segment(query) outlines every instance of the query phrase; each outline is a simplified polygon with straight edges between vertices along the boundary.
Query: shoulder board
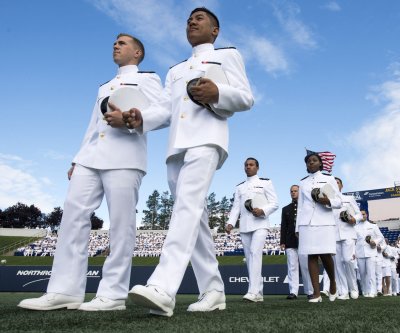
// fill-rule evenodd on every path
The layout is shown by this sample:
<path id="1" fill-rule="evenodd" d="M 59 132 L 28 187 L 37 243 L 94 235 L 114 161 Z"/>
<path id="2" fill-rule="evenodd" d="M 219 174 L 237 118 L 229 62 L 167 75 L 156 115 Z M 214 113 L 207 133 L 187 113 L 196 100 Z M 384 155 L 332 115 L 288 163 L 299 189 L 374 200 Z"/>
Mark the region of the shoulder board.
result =
<path id="1" fill-rule="evenodd" d="M 100 85 L 100 87 L 106 84 L 112 80 L 109 80 L 105 82 Z"/>
<path id="2" fill-rule="evenodd" d="M 310 176 L 307 176 L 303 178 L 302 177 L 301 181 L 309 177 Z"/>
<path id="3" fill-rule="evenodd" d="M 244 181 L 240 183 L 235 186 L 238 186 L 242 184 L 246 182 Z"/>
<path id="4" fill-rule="evenodd" d="M 230 46 L 231 47 L 226 47 L 216 48 L 215 50 L 231 49 L 236 49 L 236 47 Z"/>
<path id="5" fill-rule="evenodd" d="M 136 73 L 146 73 L 153 74 L 156 72 L 154 71 L 139 71 Z"/>
<path id="6" fill-rule="evenodd" d="M 262 177 L 258 178 L 262 180 L 267 180 L 267 181 L 271 179 L 267 178 L 260 178 Z"/>
<path id="7" fill-rule="evenodd" d="M 184 60 L 170 67 L 170 69 L 182 63 L 187 61 L 187 59 Z"/>

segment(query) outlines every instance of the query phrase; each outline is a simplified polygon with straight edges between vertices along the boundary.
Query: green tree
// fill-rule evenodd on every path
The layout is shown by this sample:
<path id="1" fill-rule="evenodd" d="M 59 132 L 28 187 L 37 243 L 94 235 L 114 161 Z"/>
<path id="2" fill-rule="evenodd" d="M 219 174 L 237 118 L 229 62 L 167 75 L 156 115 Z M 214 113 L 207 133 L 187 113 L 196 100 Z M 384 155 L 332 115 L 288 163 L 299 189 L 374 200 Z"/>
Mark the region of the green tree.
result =
<path id="1" fill-rule="evenodd" d="M 28 206 L 25 204 L 18 202 L 16 205 L 9 207 L 3 211 L 3 227 L 14 228 L 25 228 L 23 227 L 32 228 L 39 227 L 43 226 L 43 217 L 42 213 L 39 208 L 33 205 Z"/>
<path id="2" fill-rule="evenodd" d="M 95 215 L 95 212 L 93 212 L 90 218 L 91 222 L 91 229 L 94 230 L 98 230 L 102 229 L 104 221 L 100 218 Z"/>
<path id="3" fill-rule="evenodd" d="M 142 220 L 142 224 L 144 225 L 145 229 L 151 229 L 153 230 L 158 228 L 159 227 L 158 218 L 158 212 L 160 208 L 160 195 L 158 191 L 154 189 L 154 191 L 149 197 L 146 203 L 148 209 L 143 211 L 144 216 Z"/>
<path id="4" fill-rule="evenodd" d="M 218 209 L 219 203 L 220 202 L 216 201 L 216 196 L 214 192 L 212 192 L 207 198 L 207 208 L 208 212 L 209 224 L 210 229 L 213 229 L 218 226 L 219 222 Z"/>
<path id="5" fill-rule="evenodd" d="M 228 197 L 224 196 L 221 200 L 219 204 L 218 210 L 219 222 L 218 228 L 218 232 L 224 232 L 225 228 L 227 222 L 229 217 L 229 213 L 232 207 L 232 201 L 226 198 Z"/>
<path id="6" fill-rule="evenodd" d="M 52 212 L 51 212 L 47 215 L 45 220 L 47 225 L 50 225 L 51 227 L 58 226 L 61 222 L 63 211 L 61 208 L 62 207 L 55 207 Z"/>
<path id="7" fill-rule="evenodd" d="M 164 191 L 166 192 L 163 192 L 160 198 L 160 210 L 158 216 L 159 225 L 160 229 L 165 230 L 169 228 L 169 223 L 171 218 L 174 201 L 174 200 L 171 194 L 170 195 L 168 191 Z"/>

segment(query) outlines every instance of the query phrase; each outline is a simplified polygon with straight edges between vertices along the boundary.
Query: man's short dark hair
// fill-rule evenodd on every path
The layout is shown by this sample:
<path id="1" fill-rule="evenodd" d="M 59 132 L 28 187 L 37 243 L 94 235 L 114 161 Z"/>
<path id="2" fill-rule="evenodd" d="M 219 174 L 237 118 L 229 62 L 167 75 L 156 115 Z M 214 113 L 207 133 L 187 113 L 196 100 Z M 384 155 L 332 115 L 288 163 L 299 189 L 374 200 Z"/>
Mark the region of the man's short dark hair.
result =
<path id="1" fill-rule="evenodd" d="M 342 186 L 343 186 L 343 184 L 342 180 L 338 177 L 334 177 L 335 179 L 335 180 L 339 181 Z"/>
<path id="2" fill-rule="evenodd" d="M 220 27 L 218 17 L 211 11 L 205 7 L 199 7 L 192 10 L 192 11 L 189 16 L 192 16 L 193 14 L 193 13 L 201 11 L 206 13 L 207 15 L 210 19 L 214 26 L 215 26 L 219 28 Z"/>
<path id="3" fill-rule="evenodd" d="M 259 163 L 258 160 L 252 157 L 248 157 L 245 162 L 249 161 L 247 160 L 251 160 L 255 161 L 256 166 L 259 167 Z"/>
<path id="4" fill-rule="evenodd" d="M 117 39 L 124 36 L 131 38 L 134 44 L 140 49 L 142 54 L 140 58 L 139 59 L 138 64 L 140 64 L 143 60 L 145 56 L 145 49 L 143 44 L 140 40 L 133 36 L 129 34 L 125 33 L 120 33 L 119 35 L 118 33 Z"/>

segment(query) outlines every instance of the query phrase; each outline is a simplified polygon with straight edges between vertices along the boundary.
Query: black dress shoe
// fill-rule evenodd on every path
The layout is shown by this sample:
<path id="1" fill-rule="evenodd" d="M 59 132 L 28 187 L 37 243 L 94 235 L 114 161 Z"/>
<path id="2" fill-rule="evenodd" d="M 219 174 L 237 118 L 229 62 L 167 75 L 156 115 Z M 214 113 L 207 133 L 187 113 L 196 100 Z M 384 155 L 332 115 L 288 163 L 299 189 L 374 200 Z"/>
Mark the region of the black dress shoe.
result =
<path id="1" fill-rule="evenodd" d="M 297 297 L 296 295 L 291 293 L 291 294 L 288 295 L 286 299 L 290 300 L 294 300 L 298 298 Z"/>
<path id="2" fill-rule="evenodd" d="M 313 297 L 312 293 L 311 295 L 307 295 L 307 299 L 309 300 L 313 298 Z"/>

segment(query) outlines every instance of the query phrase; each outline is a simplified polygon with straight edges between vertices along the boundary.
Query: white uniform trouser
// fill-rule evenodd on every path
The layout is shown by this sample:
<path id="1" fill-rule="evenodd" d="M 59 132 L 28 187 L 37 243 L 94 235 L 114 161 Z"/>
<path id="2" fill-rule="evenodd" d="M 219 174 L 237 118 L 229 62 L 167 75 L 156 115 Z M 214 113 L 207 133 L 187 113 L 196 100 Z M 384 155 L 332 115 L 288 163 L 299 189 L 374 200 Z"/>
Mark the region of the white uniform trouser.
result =
<path id="1" fill-rule="evenodd" d="M 376 291 L 382 293 L 382 259 L 377 259 L 379 258 L 375 257 L 375 267 L 376 285 Z"/>
<path id="2" fill-rule="evenodd" d="M 200 293 L 201 294 L 211 290 L 224 291 L 224 285 L 218 269 L 218 263 L 215 252 L 214 244 L 209 227 L 206 197 L 219 160 L 219 155 L 215 147 L 201 146 L 188 149 L 183 153 L 169 158 L 167 164 L 168 180 L 171 192 L 175 199 L 175 202 L 168 232 L 163 247 L 159 263 L 147 283 L 151 285 L 160 286 L 170 297 L 175 297 L 181 283 L 189 261 L 191 262 Z"/>
<path id="3" fill-rule="evenodd" d="M 345 295 L 349 293 L 349 291 L 358 291 L 356 272 L 354 267 L 354 263 L 353 256 L 355 252 L 355 240 L 351 239 L 345 239 L 347 240 L 336 241 L 336 256 L 334 256 L 336 277 L 337 287 L 339 295 Z"/>
<path id="4" fill-rule="evenodd" d="M 391 293 L 397 295 L 398 291 L 398 285 L 397 280 L 398 282 L 398 276 L 397 272 L 396 267 L 395 265 L 392 265 L 391 270 L 391 282 L 390 287 L 391 285 Z"/>
<path id="5" fill-rule="evenodd" d="M 289 293 L 292 294 L 298 295 L 299 283 L 299 261 L 298 250 L 294 248 L 286 248 L 287 261 L 288 275 Z"/>
<path id="6" fill-rule="evenodd" d="M 302 279 L 303 284 L 303 288 L 304 294 L 308 295 L 312 295 L 314 291 L 311 281 L 310 274 L 308 268 L 308 255 L 304 254 L 299 254 L 299 262 Z"/>
<path id="7" fill-rule="evenodd" d="M 298 248 L 286 248 L 287 261 L 288 271 L 288 275 L 289 293 L 292 294 L 298 295 L 299 285 L 299 266 L 300 268 L 302 278 L 304 294 L 309 295 L 313 294 L 313 290 L 308 269 L 308 255 L 298 255 Z"/>
<path id="8" fill-rule="evenodd" d="M 76 165 L 70 183 L 65 203 L 53 264 L 51 277 L 47 289 L 47 293 L 57 293 L 80 297 L 85 295 L 86 280 L 88 261 L 88 246 L 91 227 L 90 217 L 94 210 L 99 207 L 105 193 L 109 211 L 110 225 L 109 235 L 110 253 L 103 266 L 102 279 L 98 287 L 97 296 L 102 296 L 112 299 L 127 299 L 131 269 L 131 260 L 135 244 L 136 226 L 136 206 L 138 199 L 138 192 L 144 173 L 138 170 L 130 169 L 108 170 L 98 170 Z"/>
<path id="9" fill-rule="evenodd" d="M 240 234 L 246 259 L 246 263 L 248 271 L 249 278 L 249 282 L 248 293 L 257 294 L 263 295 L 263 287 L 262 266 L 262 262 L 263 250 L 266 238 L 268 231 L 267 229 L 257 229 L 257 230 Z"/>
<path id="10" fill-rule="evenodd" d="M 323 287 L 323 291 L 328 292 L 329 292 L 330 288 L 330 280 L 328 275 L 325 269 L 323 271 L 323 284 L 322 282 Z"/>
<path id="11" fill-rule="evenodd" d="M 368 294 L 376 294 L 376 285 L 375 278 L 376 280 L 375 266 L 375 262 L 374 257 L 369 257 L 365 258 L 358 258 L 357 261 L 360 276 L 362 292 L 364 296 Z"/>

